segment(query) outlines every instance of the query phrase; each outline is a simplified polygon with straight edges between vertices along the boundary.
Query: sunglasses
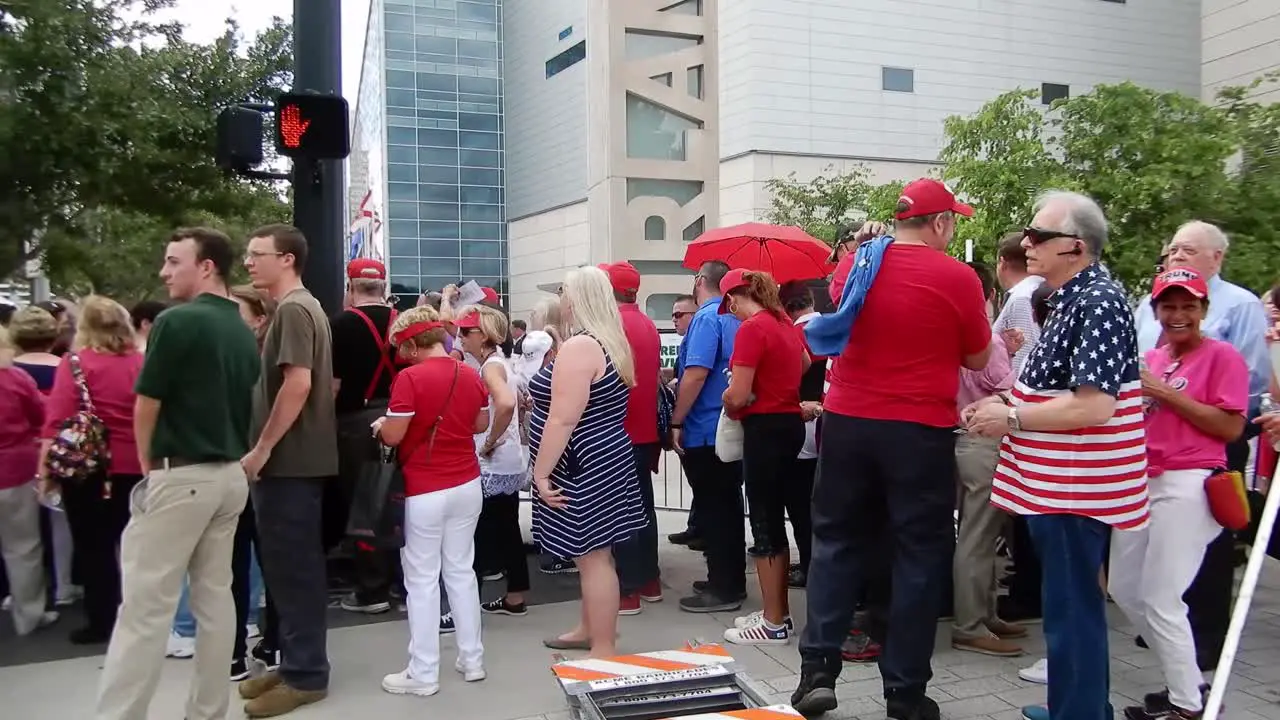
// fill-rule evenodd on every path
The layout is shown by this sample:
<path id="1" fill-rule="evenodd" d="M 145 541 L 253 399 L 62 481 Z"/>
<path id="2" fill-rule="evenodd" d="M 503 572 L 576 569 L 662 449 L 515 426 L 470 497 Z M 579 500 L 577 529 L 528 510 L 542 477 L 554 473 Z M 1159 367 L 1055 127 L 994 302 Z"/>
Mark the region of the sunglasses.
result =
<path id="1" fill-rule="evenodd" d="M 673 311 L 671 316 L 673 321 L 678 320 L 686 316 L 694 314 L 694 311 Z"/>
<path id="2" fill-rule="evenodd" d="M 1037 228 L 1030 226 L 1023 229 L 1023 236 L 1031 241 L 1032 245 L 1039 245 L 1059 238 L 1082 239 L 1075 234 Z"/>

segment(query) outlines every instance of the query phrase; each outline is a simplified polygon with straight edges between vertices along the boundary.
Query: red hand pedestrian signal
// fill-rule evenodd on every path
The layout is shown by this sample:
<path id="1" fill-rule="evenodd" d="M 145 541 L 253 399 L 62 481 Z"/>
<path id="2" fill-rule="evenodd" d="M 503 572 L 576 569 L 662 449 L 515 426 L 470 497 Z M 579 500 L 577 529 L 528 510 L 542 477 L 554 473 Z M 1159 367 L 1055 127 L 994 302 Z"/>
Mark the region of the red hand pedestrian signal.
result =
<path id="1" fill-rule="evenodd" d="M 312 121 L 302 118 L 301 109 L 295 104 L 290 104 L 283 107 L 280 111 L 280 134 L 285 146 L 292 149 L 297 149 L 301 147 L 301 141 Z"/>
<path id="2" fill-rule="evenodd" d="M 322 159 L 340 159 L 348 156 L 350 149 L 348 103 L 342 96 L 305 93 L 285 93 L 280 96 L 276 104 L 275 136 L 277 149 L 282 155 L 293 158 Z"/>

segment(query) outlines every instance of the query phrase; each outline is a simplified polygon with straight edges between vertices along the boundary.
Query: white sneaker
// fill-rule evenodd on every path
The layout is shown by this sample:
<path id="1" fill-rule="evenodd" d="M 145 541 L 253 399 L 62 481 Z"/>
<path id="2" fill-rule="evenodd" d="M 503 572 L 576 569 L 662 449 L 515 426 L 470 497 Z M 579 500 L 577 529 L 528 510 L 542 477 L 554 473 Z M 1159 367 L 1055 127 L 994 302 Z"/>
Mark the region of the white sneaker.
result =
<path id="1" fill-rule="evenodd" d="M 11 610 L 13 601 L 11 596 L 5 596 L 1 602 L 0 600 L 0 611 L 7 611 Z"/>
<path id="2" fill-rule="evenodd" d="M 763 623 L 763 610 L 753 612 L 745 616 L 735 617 L 733 626 L 737 629 L 745 629 Z M 794 623 L 791 617 L 787 616 L 784 620 L 784 625 L 788 631 L 794 631 Z"/>
<path id="3" fill-rule="evenodd" d="M 476 682 L 485 680 L 487 676 L 486 670 L 482 665 L 478 665 L 468 668 L 459 661 L 455 665 L 456 671 L 461 674 L 466 682 Z"/>
<path id="4" fill-rule="evenodd" d="M 260 637 L 261 635 L 260 629 L 258 625 L 253 623 L 246 624 L 246 633 L 247 639 L 252 639 Z"/>
<path id="5" fill-rule="evenodd" d="M 1025 681 L 1040 684 L 1047 684 L 1048 678 L 1048 663 L 1047 659 L 1040 659 L 1031 666 L 1018 671 L 1018 676 Z"/>
<path id="6" fill-rule="evenodd" d="M 46 611 L 42 614 L 38 627 L 46 627 L 55 624 L 60 618 L 60 613 L 56 611 Z"/>
<path id="7" fill-rule="evenodd" d="M 426 683 L 412 678 L 407 669 L 398 673 L 386 675 L 382 681 L 382 688 L 388 693 L 398 695 L 411 695 L 425 697 L 436 694 L 439 690 L 439 685 L 435 683 Z"/>
<path id="8" fill-rule="evenodd" d="M 165 656 L 171 658 L 185 659 L 192 658 L 195 652 L 195 638 L 185 638 L 171 631 L 167 644 Z"/>
<path id="9" fill-rule="evenodd" d="M 741 628 L 729 628 L 724 631 L 724 639 L 728 642 L 741 645 L 784 645 L 789 643 L 790 633 L 785 626 L 779 628 L 775 630 L 767 627 L 764 621 Z"/>
<path id="10" fill-rule="evenodd" d="M 64 589 L 59 588 L 56 594 L 55 603 L 55 607 L 65 607 L 73 605 L 84 597 L 84 592 L 82 586 L 71 585 Z"/>

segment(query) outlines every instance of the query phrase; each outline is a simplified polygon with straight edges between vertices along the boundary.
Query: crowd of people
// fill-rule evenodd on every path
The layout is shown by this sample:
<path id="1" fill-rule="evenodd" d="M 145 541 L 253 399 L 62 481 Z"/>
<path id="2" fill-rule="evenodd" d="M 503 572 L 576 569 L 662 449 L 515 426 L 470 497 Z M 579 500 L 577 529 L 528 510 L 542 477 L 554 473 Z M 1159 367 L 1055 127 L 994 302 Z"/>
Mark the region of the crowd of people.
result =
<path id="1" fill-rule="evenodd" d="M 253 231 L 242 259 L 222 232 L 184 228 L 171 235 L 160 273 L 173 303 L 142 303 L 129 310 L 104 296 L 15 310 L 0 343 L 0 538 L 11 613 L 19 635 L 55 623 L 61 606 L 83 597 L 87 625 L 72 632 L 72 642 L 108 644 L 95 715 L 102 720 L 144 718 L 165 657 L 195 657 L 187 720 L 226 716 L 228 664 L 249 717 L 273 717 L 325 699 L 329 685 L 326 556 L 341 543 L 354 550 L 353 590 L 339 602 L 349 612 L 381 614 L 403 599 L 408 611 L 408 664 L 381 680 L 385 692 L 426 697 L 439 692 L 440 634 L 456 636 L 455 670 L 469 683 L 486 679 L 482 615 L 527 616 L 530 578 L 520 518 L 520 493 L 532 495 L 533 537 L 545 572 L 577 572 L 582 596 L 579 622 L 543 640 L 547 648 L 616 656 L 617 620 L 663 598 L 652 478 L 664 450 L 677 453 L 694 497 L 687 528 L 668 540 L 704 552 L 708 574 L 678 600 L 687 613 L 739 612 L 747 601 L 747 557 L 755 566 L 761 606 L 736 618 L 723 639 L 739 645 L 798 645 L 803 667 L 791 704 L 808 717 L 836 708 L 835 682 L 845 662 L 879 662 L 889 718 L 938 720 L 938 705 L 927 695 L 937 619 L 950 616 L 953 648 L 1000 657 L 1020 657 L 1028 620 L 1043 619 L 1048 657 L 1022 671 L 1025 680 L 1048 683 L 1048 706 L 1023 709 L 1027 720 L 1099 720 L 1111 717 L 1105 605 L 1109 594 L 1157 656 L 1166 686 L 1124 712 L 1129 720 L 1197 718 L 1231 610 L 1233 542 L 1204 490 L 1209 477 L 1250 463 L 1249 441 L 1261 429 L 1280 440 L 1280 416 L 1259 416 L 1263 395 L 1275 389 L 1266 344 L 1274 334 L 1264 301 L 1220 277 L 1228 237 L 1209 223 L 1188 222 L 1169 241 L 1149 295 L 1133 306 L 1102 264 L 1108 222 L 1092 199 L 1063 191 L 1042 196 L 1027 227 L 1000 239 L 995 268 L 947 256 L 958 218 L 973 212 L 940 183 L 926 178 L 905 187 L 892 222 L 843 228 L 830 260 L 836 269 L 826 288 L 716 261 L 704 263 L 670 317 L 682 340 L 673 372 L 661 371 L 659 330 L 638 305 L 642 274 L 627 261 L 574 269 L 526 321 L 510 319 L 494 290 L 468 305 L 455 285 L 399 311 L 388 295 L 386 267 L 368 258 L 348 264 L 345 308 L 330 318 L 302 282 L 309 246 L 297 228 L 276 224 Z M 346 537 L 362 471 L 391 453 L 405 484 L 401 547 Z M 105 447 L 79 446 L 79 474 L 66 474 L 69 436 L 105 438 Z M 506 592 L 482 604 L 482 581 L 503 580 Z M 788 588 L 807 587 L 805 607 L 793 617 Z M 1003 547 L 1012 557 L 1007 593 L 999 593 Z M 252 285 L 227 286 L 239 258 Z"/>

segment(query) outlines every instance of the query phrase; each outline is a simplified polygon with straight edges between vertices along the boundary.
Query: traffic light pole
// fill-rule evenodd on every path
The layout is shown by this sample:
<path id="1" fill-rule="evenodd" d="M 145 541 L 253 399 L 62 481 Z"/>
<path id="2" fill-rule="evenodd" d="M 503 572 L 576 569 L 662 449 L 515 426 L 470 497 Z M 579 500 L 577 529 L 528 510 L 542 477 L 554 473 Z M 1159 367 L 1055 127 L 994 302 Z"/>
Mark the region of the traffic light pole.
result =
<path id="1" fill-rule="evenodd" d="M 305 284 L 330 314 L 341 310 L 343 292 L 345 180 L 343 160 L 317 160 L 299 157 L 293 160 L 294 223 L 308 239 L 310 253 L 304 272 Z M 341 95 L 341 0 L 294 0 L 294 92 L 313 92 Z"/>

